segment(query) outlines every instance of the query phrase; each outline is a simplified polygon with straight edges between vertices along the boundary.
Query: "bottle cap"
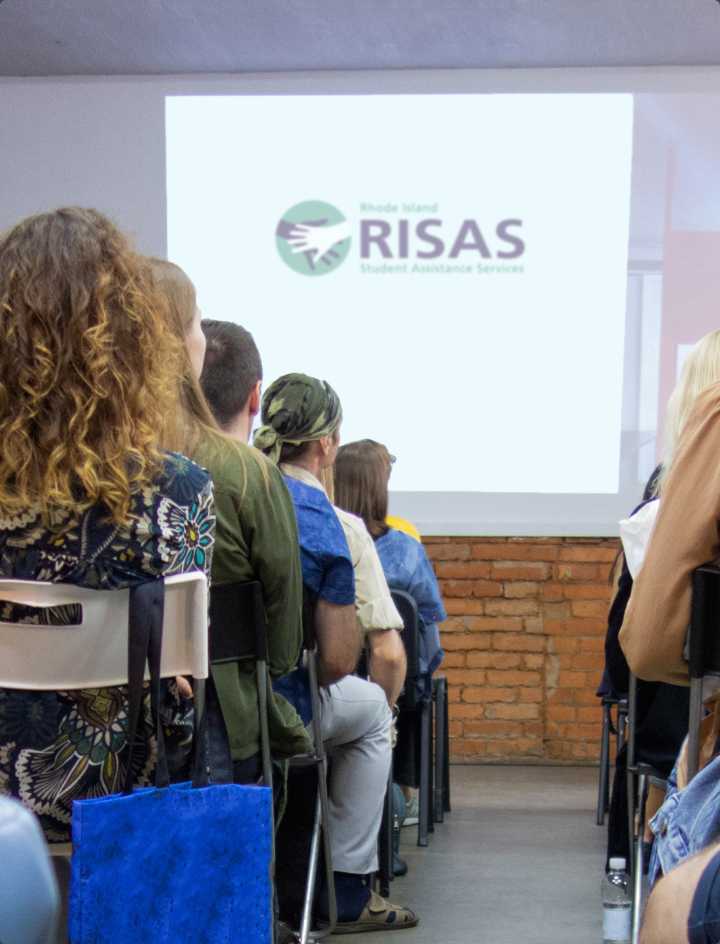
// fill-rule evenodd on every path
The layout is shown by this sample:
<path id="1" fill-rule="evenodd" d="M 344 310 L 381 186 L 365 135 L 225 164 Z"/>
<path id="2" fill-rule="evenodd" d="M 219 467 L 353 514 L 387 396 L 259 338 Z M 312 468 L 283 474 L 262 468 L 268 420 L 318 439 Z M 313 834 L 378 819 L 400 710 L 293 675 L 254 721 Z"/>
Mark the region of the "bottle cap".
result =
<path id="1" fill-rule="evenodd" d="M 623 857 L 614 857 L 609 859 L 609 867 L 611 871 L 625 871 L 626 867 L 626 859 Z"/>

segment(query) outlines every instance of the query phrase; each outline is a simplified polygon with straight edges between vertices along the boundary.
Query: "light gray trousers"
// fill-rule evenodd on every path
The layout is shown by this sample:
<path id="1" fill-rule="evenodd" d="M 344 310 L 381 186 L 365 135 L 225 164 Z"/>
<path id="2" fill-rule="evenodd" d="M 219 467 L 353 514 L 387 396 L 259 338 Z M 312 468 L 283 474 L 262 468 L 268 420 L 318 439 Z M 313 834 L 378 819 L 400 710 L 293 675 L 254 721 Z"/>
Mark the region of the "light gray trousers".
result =
<path id="1" fill-rule="evenodd" d="M 332 758 L 332 769 L 329 782 L 330 834 L 334 870 L 363 875 L 376 871 L 378 866 L 377 843 L 391 762 L 391 714 L 384 691 L 375 683 L 353 676 L 348 676 L 321 691 L 321 724 L 326 751 Z"/>

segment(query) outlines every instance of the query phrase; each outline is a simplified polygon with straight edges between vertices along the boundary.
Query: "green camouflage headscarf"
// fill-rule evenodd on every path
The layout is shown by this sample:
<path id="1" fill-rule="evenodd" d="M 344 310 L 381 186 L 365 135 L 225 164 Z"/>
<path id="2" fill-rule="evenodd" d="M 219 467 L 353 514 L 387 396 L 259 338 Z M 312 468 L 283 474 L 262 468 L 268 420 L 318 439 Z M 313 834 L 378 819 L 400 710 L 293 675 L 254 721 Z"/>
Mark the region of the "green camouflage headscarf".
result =
<path id="1" fill-rule="evenodd" d="M 338 396 L 327 382 L 299 373 L 293 373 L 282 376 L 272 383 L 263 396 L 261 417 L 264 424 L 255 433 L 253 442 L 256 447 L 267 455 L 274 463 L 278 463 L 283 444 L 297 445 L 331 435 L 338 427 L 342 419 L 342 409 Z"/>

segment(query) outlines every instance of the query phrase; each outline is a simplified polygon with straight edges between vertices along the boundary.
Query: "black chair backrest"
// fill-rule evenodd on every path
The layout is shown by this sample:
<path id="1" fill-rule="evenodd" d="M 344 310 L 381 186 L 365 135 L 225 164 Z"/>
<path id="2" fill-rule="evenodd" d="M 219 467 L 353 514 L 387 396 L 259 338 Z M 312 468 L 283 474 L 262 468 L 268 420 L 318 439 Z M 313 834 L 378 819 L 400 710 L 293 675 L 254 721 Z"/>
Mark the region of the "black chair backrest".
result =
<path id="1" fill-rule="evenodd" d="M 693 586 L 690 629 L 688 639 L 688 651 L 689 673 L 691 678 L 699 678 L 711 674 L 720 674 L 720 633 L 719 629 L 720 617 L 720 568 L 713 564 L 706 564 L 697 569 L 693 574 L 692 582 Z"/>
<path id="2" fill-rule="evenodd" d="M 412 596 L 405 591 L 391 590 L 392 599 L 403 621 L 403 628 L 402 637 L 406 652 L 407 664 L 407 670 L 403 700 L 404 707 L 414 708 L 417 702 L 417 683 L 419 676 L 419 616 L 416 602 Z"/>
<path id="3" fill-rule="evenodd" d="M 209 647 L 210 663 L 217 663 L 246 660 L 267 661 L 267 630 L 262 585 L 259 581 L 212 585 L 210 593 L 210 618 Z"/>

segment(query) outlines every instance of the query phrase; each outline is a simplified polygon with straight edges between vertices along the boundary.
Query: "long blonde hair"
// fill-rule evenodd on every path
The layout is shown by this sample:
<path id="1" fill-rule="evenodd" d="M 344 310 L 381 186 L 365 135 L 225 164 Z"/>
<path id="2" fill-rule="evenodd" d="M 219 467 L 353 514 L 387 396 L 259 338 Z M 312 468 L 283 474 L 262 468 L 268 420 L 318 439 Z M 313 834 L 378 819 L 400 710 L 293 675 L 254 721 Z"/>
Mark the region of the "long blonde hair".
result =
<path id="1" fill-rule="evenodd" d="M 135 253 L 119 230 L 96 210 L 71 207 L 27 218 L 0 237 L 0 460 L 0 509 L 11 516 L 36 506 L 47 521 L 59 512 L 81 513 L 95 504 L 105 505 L 112 520 L 119 524 L 128 516 L 133 494 L 156 479 L 163 465 L 157 431 L 176 400 L 176 381 L 183 347 L 166 329 L 165 303 L 155 290 L 144 258 Z"/>
<path id="2" fill-rule="evenodd" d="M 662 490 L 663 484 L 676 457 L 679 443 L 688 419 L 699 395 L 712 386 L 720 381 L 720 329 L 707 334 L 697 342 L 685 360 L 679 380 L 668 401 L 665 419 L 663 464 L 657 487 L 658 495 Z"/>
<path id="3" fill-rule="evenodd" d="M 215 419 L 192 367 L 184 342 L 196 313 L 196 293 L 193 283 L 184 271 L 174 263 L 156 258 L 149 258 L 149 262 L 156 286 L 168 301 L 168 324 L 172 333 L 183 341 L 183 359 L 179 376 L 178 397 L 179 410 L 167 417 L 162 438 L 164 447 L 184 454 L 193 458 L 200 443 L 212 450 L 229 446 L 236 449 L 238 460 L 244 476 L 246 472 L 244 453 L 233 439 L 224 433 Z M 257 450 L 251 448 L 250 452 L 262 472 L 265 483 L 269 487 L 269 461 Z M 245 477 L 240 487 L 245 488 L 246 481 Z"/>

